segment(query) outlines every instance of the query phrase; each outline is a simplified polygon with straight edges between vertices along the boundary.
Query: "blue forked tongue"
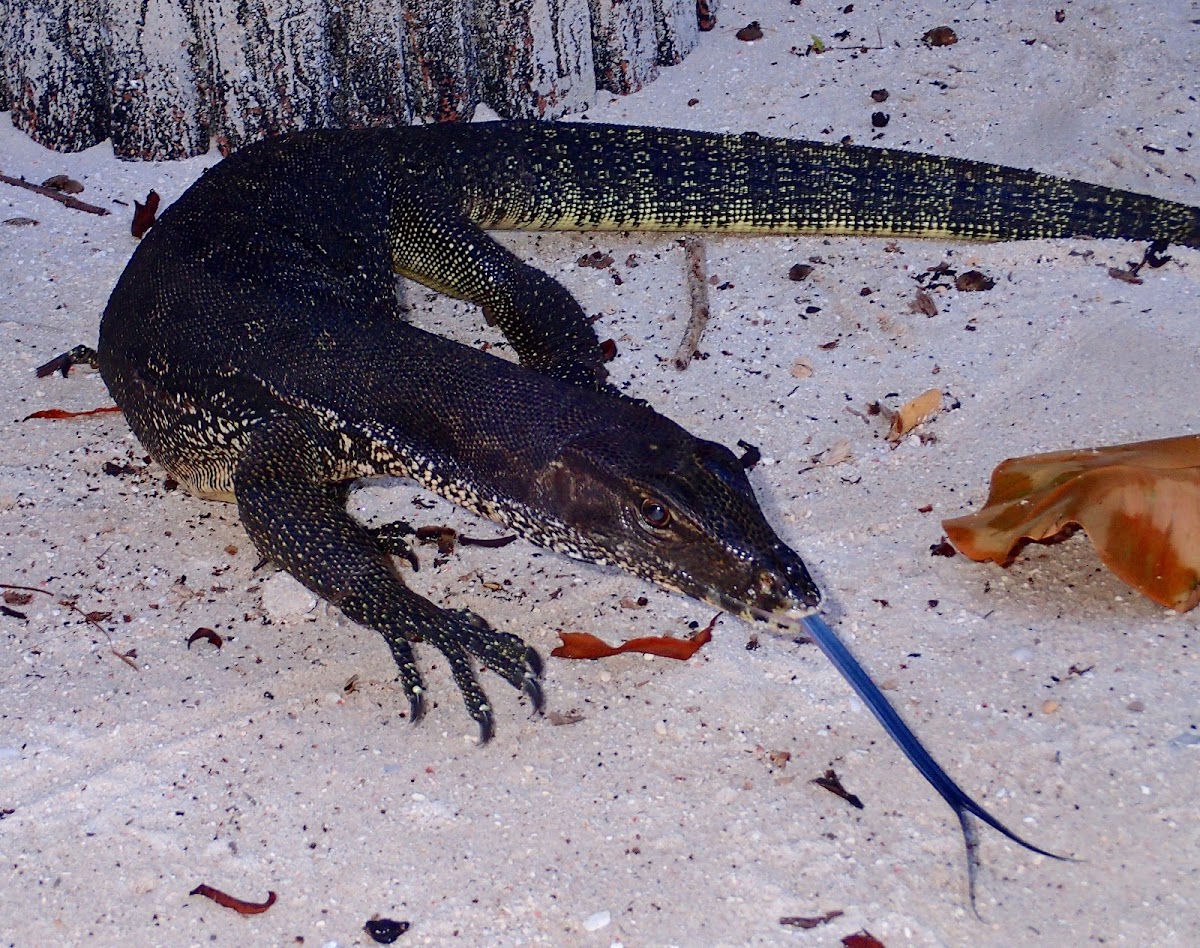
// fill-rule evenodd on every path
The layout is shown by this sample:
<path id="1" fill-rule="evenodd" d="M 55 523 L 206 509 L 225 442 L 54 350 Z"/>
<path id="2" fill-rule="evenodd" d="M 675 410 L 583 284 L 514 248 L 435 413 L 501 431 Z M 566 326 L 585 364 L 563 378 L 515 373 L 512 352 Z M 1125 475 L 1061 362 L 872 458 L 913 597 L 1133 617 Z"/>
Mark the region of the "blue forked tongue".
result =
<path id="1" fill-rule="evenodd" d="M 976 817 L 1027 850 L 1058 860 L 1072 861 L 1070 857 L 1062 856 L 1043 849 L 1027 841 L 1007 827 L 967 794 L 932 757 L 867 673 L 820 615 L 814 614 L 794 619 L 763 613 L 763 619 L 792 628 L 802 626 L 875 716 L 890 736 L 920 773 L 951 807 L 959 820 L 967 852 L 969 894 L 971 905 L 975 910 L 975 886 L 978 863 L 978 839 L 970 816 Z"/>

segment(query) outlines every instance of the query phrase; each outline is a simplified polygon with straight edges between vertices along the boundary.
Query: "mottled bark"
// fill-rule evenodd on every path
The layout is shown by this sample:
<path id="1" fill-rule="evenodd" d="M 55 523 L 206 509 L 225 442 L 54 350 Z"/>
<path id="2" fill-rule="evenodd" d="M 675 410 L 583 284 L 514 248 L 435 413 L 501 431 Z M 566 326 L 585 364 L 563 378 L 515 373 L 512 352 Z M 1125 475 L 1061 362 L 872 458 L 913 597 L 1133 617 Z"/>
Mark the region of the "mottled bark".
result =
<path id="1" fill-rule="evenodd" d="M 586 0 L 505 0 L 499 3 L 483 2 L 475 3 L 474 28 L 482 100 L 505 117 L 555 118 L 588 105 L 594 97 L 595 87 L 590 18 Z"/>
<path id="2" fill-rule="evenodd" d="M 620 95 L 634 92 L 657 76 L 659 66 L 657 49 L 658 45 L 655 6 L 658 0 L 590 0 L 596 84 L 601 88 Z"/>
<path id="3" fill-rule="evenodd" d="M 192 55 L 197 40 L 178 0 L 108 0 L 103 11 L 102 33 L 105 37 L 109 103 L 109 133 L 117 156 L 148 160 L 195 154 L 206 150 L 208 141 L 197 74 Z"/>
<path id="4" fill-rule="evenodd" d="M 654 0 L 659 64 L 664 65 L 674 65 L 680 62 L 689 54 L 699 41 L 699 26 L 697 14 L 697 0 Z M 711 0 L 706 5 L 711 14 L 716 12 L 716 0 Z"/>
<path id="5" fill-rule="evenodd" d="M 0 3 L 0 108 L 10 108 L 12 97 L 8 79 L 9 70 L 7 60 L 7 47 L 6 42 L 9 19 L 9 2 Z"/>
<path id="6" fill-rule="evenodd" d="M 479 102 L 479 85 L 474 64 L 473 30 L 469 29 L 475 4 L 472 0 L 444 0 L 440 3 L 420 3 L 411 1 L 405 4 L 404 14 L 406 37 L 405 52 L 409 94 L 414 114 L 424 122 L 468 120 Z"/>
<path id="7" fill-rule="evenodd" d="M 9 5 L 4 42 L 4 59 L 10 93 L 11 121 L 40 143 L 67 151 L 83 150 L 105 139 L 109 133 L 109 93 L 101 40 L 101 0 L 24 0 Z"/>
<path id="8" fill-rule="evenodd" d="M 328 7 L 320 0 L 190 0 L 200 59 L 206 66 L 200 78 L 208 108 L 209 132 L 222 152 L 238 148 L 249 141 L 295 129 L 333 125 L 334 70 L 331 52 Z"/>
<path id="9" fill-rule="evenodd" d="M 59 150 L 79 150 L 111 137 L 118 156 L 145 159 L 178 158 L 205 152 L 213 142 L 226 151 L 267 135 L 313 126 L 356 126 L 467 119 L 481 101 L 507 117 L 556 118 L 587 106 L 598 87 L 621 93 L 634 91 L 689 52 L 698 37 L 695 0 L 0 0 L 0 108 L 11 109 L 12 121 L 38 141 Z"/>
<path id="10" fill-rule="evenodd" d="M 330 46 L 337 77 L 334 94 L 334 115 L 337 125 L 353 127 L 370 127 L 408 122 L 412 119 L 405 67 L 406 44 L 408 39 L 404 12 L 394 0 L 340 0 L 330 18 Z"/>

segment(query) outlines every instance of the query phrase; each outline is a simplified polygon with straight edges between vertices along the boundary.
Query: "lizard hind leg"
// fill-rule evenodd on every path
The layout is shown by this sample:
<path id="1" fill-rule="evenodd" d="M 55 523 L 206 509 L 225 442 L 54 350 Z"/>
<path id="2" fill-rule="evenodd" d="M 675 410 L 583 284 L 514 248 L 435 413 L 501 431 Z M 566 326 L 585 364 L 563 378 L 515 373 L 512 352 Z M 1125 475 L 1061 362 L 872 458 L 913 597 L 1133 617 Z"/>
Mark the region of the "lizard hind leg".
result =
<path id="1" fill-rule="evenodd" d="M 458 613 L 440 608 L 402 584 L 379 541 L 346 510 L 347 483 L 336 475 L 334 454 L 322 446 L 322 436 L 294 419 L 276 416 L 258 424 L 234 472 L 234 491 L 243 524 L 261 554 L 279 564 L 312 591 L 336 605 L 349 619 L 379 631 L 390 647 L 415 721 L 423 712 L 424 685 L 414 659 L 412 643 L 425 642 L 442 651 L 485 742 L 493 732 L 492 708 L 478 682 L 471 660 L 472 655 L 529 696 L 536 710 L 541 710 L 540 659 L 519 637 L 473 624 Z"/>
<path id="2" fill-rule="evenodd" d="M 489 324 L 498 325 L 524 366 L 577 386 L 592 388 L 602 385 L 607 376 L 601 348 L 591 321 L 568 290 L 550 276 L 524 262 L 456 210 L 431 201 L 426 192 L 399 191 L 390 218 L 388 239 L 395 271 L 429 287 L 480 306 Z"/>

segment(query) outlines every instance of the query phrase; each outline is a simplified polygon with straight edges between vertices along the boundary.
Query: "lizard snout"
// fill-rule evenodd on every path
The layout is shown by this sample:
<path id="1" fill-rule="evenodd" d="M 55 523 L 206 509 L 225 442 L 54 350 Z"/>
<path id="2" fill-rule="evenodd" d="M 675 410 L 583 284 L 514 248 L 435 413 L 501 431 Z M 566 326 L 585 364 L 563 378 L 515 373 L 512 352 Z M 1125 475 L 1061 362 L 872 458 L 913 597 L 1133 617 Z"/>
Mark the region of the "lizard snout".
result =
<path id="1" fill-rule="evenodd" d="M 799 555 L 782 543 L 778 543 L 772 551 L 767 563 L 757 571 L 751 591 L 752 600 L 751 605 L 756 609 L 773 615 L 788 614 L 794 617 L 810 614 L 818 608 L 822 599 L 822 595 Z"/>

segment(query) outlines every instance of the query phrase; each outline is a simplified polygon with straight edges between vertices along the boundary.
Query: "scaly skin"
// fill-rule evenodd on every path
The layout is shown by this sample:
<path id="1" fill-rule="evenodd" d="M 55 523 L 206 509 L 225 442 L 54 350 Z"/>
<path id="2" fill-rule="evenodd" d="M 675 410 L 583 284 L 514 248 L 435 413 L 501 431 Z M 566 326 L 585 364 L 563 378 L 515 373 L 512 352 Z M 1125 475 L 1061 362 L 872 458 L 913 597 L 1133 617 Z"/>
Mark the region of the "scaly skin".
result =
<path id="1" fill-rule="evenodd" d="M 1085 234 L 1200 246 L 1200 211 L 1177 203 L 985 164 L 857 147 L 640 128 L 499 123 L 347 132 L 311 132 L 252 145 L 210 170 L 164 214 L 133 256 L 104 313 L 96 362 L 135 433 L 166 470 L 201 497 L 234 501 L 258 550 L 389 642 L 416 719 L 424 690 L 411 645 L 426 642 L 444 653 L 485 740 L 493 731 L 493 711 L 471 668 L 473 656 L 541 704 L 538 656 L 517 637 L 429 603 L 402 584 L 390 556 L 404 549 L 389 531 L 367 530 L 345 511 L 346 487 L 354 477 L 404 475 L 543 546 L 592 563 L 611 564 L 751 620 L 809 625 L 814 637 L 964 824 L 970 812 L 1032 849 L 967 796 L 933 761 L 859 665 L 814 614 L 821 598 L 802 561 L 767 524 L 737 457 L 606 386 L 599 347 L 590 322 L 566 289 L 490 240 L 481 228 L 705 230 L 952 236 L 988 240 Z M 480 305 L 511 341 L 522 367 L 424 333 L 402 321 L 395 299 L 395 272 Z"/>

